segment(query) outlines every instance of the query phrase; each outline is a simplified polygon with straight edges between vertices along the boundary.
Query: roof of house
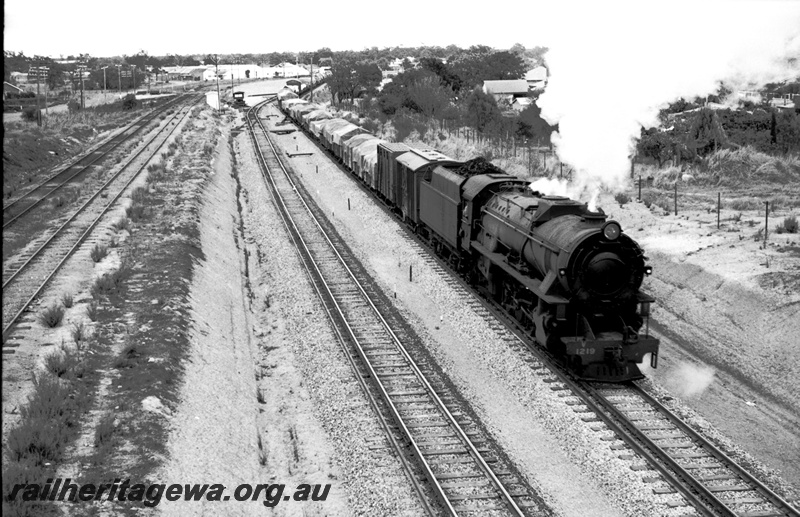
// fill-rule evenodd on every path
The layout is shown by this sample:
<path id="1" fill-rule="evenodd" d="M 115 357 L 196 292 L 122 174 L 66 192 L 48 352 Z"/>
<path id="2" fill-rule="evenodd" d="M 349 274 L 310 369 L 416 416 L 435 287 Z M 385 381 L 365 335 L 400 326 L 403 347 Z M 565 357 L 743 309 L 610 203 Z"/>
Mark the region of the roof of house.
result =
<path id="1" fill-rule="evenodd" d="M 3 84 L 4 91 L 9 92 L 11 92 L 20 93 L 24 91 L 23 89 L 19 87 L 8 82 L 4 81 Z"/>
<path id="2" fill-rule="evenodd" d="M 526 80 L 494 80 L 484 81 L 483 88 L 485 93 L 490 94 L 527 94 L 529 90 L 529 86 Z"/>
<path id="3" fill-rule="evenodd" d="M 193 66 L 170 66 L 163 69 L 169 73 L 185 75 L 200 74 L 204 73 L 209 70 L 213 71 L 213 67 Z"/>
<path id="4" fill-rule="evenodd" d="M 525 81 L 546 81 L 548 74 L 547 70 L 543 65 L 528 71 L 525 75 Z"/>

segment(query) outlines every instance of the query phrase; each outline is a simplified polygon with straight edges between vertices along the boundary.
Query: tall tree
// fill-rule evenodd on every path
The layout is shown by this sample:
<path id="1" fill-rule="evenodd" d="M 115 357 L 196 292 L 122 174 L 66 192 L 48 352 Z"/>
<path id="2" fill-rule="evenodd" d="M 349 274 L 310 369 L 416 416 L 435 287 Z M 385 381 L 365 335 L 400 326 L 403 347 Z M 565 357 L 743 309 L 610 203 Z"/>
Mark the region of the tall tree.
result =
<path id="1" fill-rule="evenodd" d="M 496 103 L 494 97 L 485 93 L 480 88 L 476 88 L 470 92 L 465 100 L 467 111 L 467 119 L 470 125 L 481 131 L 499 123 L 502 118 L 502 114 Z"/>
<path id="2" fill-rule="evenodd" d="M 689 133 L 689 138 L 692 143 L 692 147 L 698 155 L 704 156 L 724 147 L 728 145 L 728 137 L 715 112 L 707 107 L 698 112 Z"/>
<path id="3" fill-rule="evenodd" d="M 374 90 L 380 83 L 382 76 L 380 69 L 376 64 L 358 60 L 356 55 L 344 55 L 337 58 L 331 67 L 331 74 L 327 81 L 332 94 L 340 101 L 346 99 L 354 99 L 362 89 L 369 91 Z"/>

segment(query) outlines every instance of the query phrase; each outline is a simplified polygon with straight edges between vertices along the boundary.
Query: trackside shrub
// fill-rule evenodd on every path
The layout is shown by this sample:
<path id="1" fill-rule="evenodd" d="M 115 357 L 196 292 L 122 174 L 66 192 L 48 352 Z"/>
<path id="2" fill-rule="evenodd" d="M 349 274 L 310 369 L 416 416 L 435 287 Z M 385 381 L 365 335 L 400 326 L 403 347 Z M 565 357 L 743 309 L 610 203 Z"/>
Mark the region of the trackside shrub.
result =
<path id="1" fill-rule="evenodd" d="M 43 310 L 39 315 L 39 322 L 50 328 L 54 328 L 60 324 L 63 318 L 65 310 L 63 306 L 54 302 L 53 304 Z"/>

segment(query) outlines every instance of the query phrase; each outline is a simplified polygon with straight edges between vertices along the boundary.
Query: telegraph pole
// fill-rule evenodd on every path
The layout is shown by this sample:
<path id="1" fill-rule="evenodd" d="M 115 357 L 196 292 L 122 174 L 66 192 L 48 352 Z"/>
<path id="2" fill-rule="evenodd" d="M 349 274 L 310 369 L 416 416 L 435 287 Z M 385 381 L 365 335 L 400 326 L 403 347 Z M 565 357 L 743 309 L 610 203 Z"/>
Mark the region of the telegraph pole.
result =
<path id="1" fill-rule="evenodd" d="M 215 73 L 217 89 L 217 111 L 221 110 L 220 88 L 219 85 L 219 75 L 218 68 L 219 60 L 219 56 L 215 54 L 214 59 L 215 69 Z"/>
<path id="2" fill-rule="evenodd" d="M 45 89 L 45 117 L 44 124 L 46 128 L 46 123 L 48 116 L 49 118 L 48 99 L 48 83 L 46 80 L 44 85 Z"/>
<path id="3" fill-rule="evenodd" d="M 83 67 L 79 66 L 78 68 L 78 72 L 80 75 L 81 97 L 81 109 L 85 109 L 84 85 Z"/>

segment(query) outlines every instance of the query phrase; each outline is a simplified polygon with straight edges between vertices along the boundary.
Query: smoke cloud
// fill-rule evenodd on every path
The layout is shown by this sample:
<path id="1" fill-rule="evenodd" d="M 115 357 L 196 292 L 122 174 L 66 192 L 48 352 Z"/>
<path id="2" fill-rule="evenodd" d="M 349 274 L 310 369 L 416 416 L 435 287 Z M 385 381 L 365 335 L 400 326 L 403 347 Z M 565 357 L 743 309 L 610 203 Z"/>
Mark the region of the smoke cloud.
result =
<path id="1" fill-rule="evenodd" d="M 714 379 L 715 371 L 712 367 L 683 362 L 677 365 L 675 370 L 671 376 L 668 384 L 670 389 L 677 395 L 683 398 L 691 398 L 701 394 L 710 386 Z"/>
<path id="2" fill-rule="evenodd" d="M 630 174 L 630 157 L 641 127 L 656 126 L 658 110 L 681 97 L 691 99 L 717 92 L 720 81 L 733 90 L 758 88 L 769 82 L 782 81 L 800 76 L 800 3 L 759 1 L 684 2 L 637 2 L 596 2 L 568 7 L 571 11 L 555 18 L 564 18 L 546 56 L 550 75 L 547 87 L 538 102 L 544 117 L 551 123 L 558 123 L 560 131 L 554 137 L 556 151 L 562 161 L 574 167 L 576 188 L 582 191 L 584 200 L 596 196 L 601 188 L 617 191 L 627 186 Z"/>

